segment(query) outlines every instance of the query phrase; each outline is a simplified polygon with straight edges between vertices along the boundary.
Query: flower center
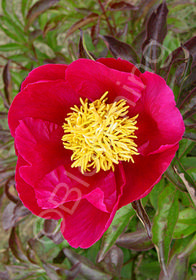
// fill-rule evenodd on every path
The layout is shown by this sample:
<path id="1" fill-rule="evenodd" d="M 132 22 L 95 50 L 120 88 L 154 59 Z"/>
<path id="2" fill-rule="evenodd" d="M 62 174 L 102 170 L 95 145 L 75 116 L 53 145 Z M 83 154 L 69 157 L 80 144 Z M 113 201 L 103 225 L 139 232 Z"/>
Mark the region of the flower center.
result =
<path id="1" fill-rule="evenodd" d="M 137 116 L 130 118 L 126 116 L 129 106 L 126 106 L 126 101 L 122 99 L 116 102 L 110 104 L 106 104 L 108 91 L 101 98 L 91 103 L 87 98 L 84 102 L 80 97 L 81 107 L 74 106 L 71 110 L 74 112 L 69 113 L 63 125 L 64 135 L 62 138 L 63 144 L 65 148 L 73 151 L 71 158 L 73 162 L 72 167 L 80 167 L 82 173 L 95 169 L 98 173 L 101 169 L 105 171 L 112 169 L 114 172 L 114 164 L 118 164 L 121 161 L 130 161 L 134 162 L 133 155 L 138 155 L 137 146 L 134 141 L 135 136 L 134 133 L 137 128 L 136 123 Z"/>

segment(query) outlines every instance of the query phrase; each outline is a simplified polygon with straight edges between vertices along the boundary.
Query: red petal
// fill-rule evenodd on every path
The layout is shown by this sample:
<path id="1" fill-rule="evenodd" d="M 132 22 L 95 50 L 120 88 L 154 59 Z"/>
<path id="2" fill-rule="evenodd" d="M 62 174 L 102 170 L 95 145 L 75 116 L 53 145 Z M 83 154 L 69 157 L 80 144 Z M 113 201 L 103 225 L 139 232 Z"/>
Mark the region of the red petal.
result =
<path id="1" fill-rule="evenodd" d="M 19 196 L 25 207 L 26 207 L 34 214 L 41 217 L 49 219 L 60 219 L 62 216 L 61 210 L 60 209 L 52 210 L 49 209 L 46 211 L 38 206 L 37 201 L 35 197 L 35 193 L 32 187 L 29 185 L 21 178 L 20 173 L 19 171 L 22 166 L 28 164 L 21 158 L 23 157 L 19 157 L 17 162 L 16 171 L 16 188 L 18 192 Z"/>
<path id="2" fill-rule="evenodd" d="M 72 201 L 81 200 L 81 198 L 85 198 L 93 205 L 101 210 L 106 211 L 111 210 L 114 205 L 116 201 L 116 187 L 114 173 L 112 172 L 105 172 L 102 176 L 94 175 L 94 181 L 91 177 L 92 184 L 89 183 L 89 178 L 84 176 L 80 173 L 76 174 L 75 170 L 73 168 L 69 173 L 64 166 L 59 166 L 54 170 L 46 175 L 43 179 L 34 186 L 37 200 L 39 206 L 45 209 L 50 208 L 55 208 L 62 204 L 66 202 Z"/>
<path id="3" fill-rule="evenodd" d="M 123 190 L 123 194 L 120 201 L 119 208 L 133 201 L 140 199 L 148 194 L 156 183 L 161 179 L 161 175 L 165 172 L 172 160 L 178 148 L 178 144 L 172 146 L 167 146 L 167 150 L 164 146 L 159 149 L 156 154 L 149 155 L 147 156 L 143 156 L 139 155 L 135 157 L 135 163 L 123 163 L 124 168 L 126 176 L 127 183 Z"/>
<path id="4" fill-rule="evenodd" d="M 67 204 L 65 204 L 66 208 L 64 210 L 65 216 L 61 224 L 61 230 L 64 237 L 72 247 L 76 248 L 80 246 L 82 248 L 87 248 L 94 244 L 103 234 L 107 229 L 111 223 L 116 212 L 117 204 L 111 213 L 102 212 L 86 200 L 82 199 L 79 203 L 72 204 L 71 209 L 67 207 Z M 63 210 L 63 205 L 62 208 Z"/>
<path id="5" fill-rule="evenodd" d="M 123 60 L 120 58 L 116 59 L 112 58 L 99 58 L 101 59 L 97 59 L 96 61 L 101 63 L 105 65 L 110 68 L 120 71 L 131 73 L 132 73 L 139 77 L 141 73 L 136 67 L 135 65 L 125 60 Z"/>
<path id="6" fill-rule="evenodd" d="M 86 193 L 90 191 L 89 184 L 85 181 L 67 172 L 64 166 L 61 165 L 44 176 L 44 178 L 35 186 L 35 190 L 37 201 L 39 206 L 46 209 L 49 208 L 55 208 L 64 203 L 68 201 L 72 201 L 78 200 Z"/>
<path id="7" fill-rule="evenodd" d="M 116 101 L 123 98 L 126 98 L 131 106 L 134 106 L 136 101 L 141 97 L 142 92 L 145 87 L 143 83 L 139 77 L 135 75 L 130 73 L 122 72 L 109 68 L 101 63 L 85 59 L 79 59 L 69 65 L 66 71 L 66 80 L 68 80 L 75 91 L 79 93 L 82 97 L 86 97 L 92 101 L 99 98 L 108 90 L 109 102 Z"/>
<path id="8" fill-rule="evenodd" d="M 111 209 L 111 213 L 104 212 L 99 209 L 95 207 L 85 199 L 72 203 L 67 203 L 61 206 L 64 211 L 65 215 L 61 224 L 61 229 L 62 233 L 71 246 L 75 248 L 79 247 L 83 248 L 87 248 L 94 244 L 98 240 L 100 239 L 103 234 L 109 227 L 113 219 L 117 209 L 122 194 L 125 181 L 123 169 L 121 163 L 117 168 L 115 172 L 116 181 L 119 185 L 118 186 L 118 191 L 117 198 L 115 203 Z M 111 196 L 112 192 L 112 187 L 108 192 L 108 200 Z"/>
<path id="9" fill-rule="evenodd" d="M 177 143 L 181 140 L 184 132 L 184 125 L 182 117 L 176 105 L 173 92 L 166 84 L 163 78 L 153 73 L 147 72 L 140 75 L 146 85 L 146 89 L 142 97 L 139 102 L 138 107 L 136 105 L 135 111 L 139 111 L 138 124 L 138 130 L 136 134 L 138 138 L 137 141 L 139 148 L 139 152 L 144 155 L 150 154 L 152 152 L 158 149 L 163 145 L 169 145 Z"/>
<path id="10" fill-rule="evenodd" d="M 39 82 L 38 83 L 30 84 L 14 98 L 14 100 L 11 105 L 8 116 L 8 121 L 11 132 L 14 137 L 16 127 L 18 126 L 20 120 L 29 117 L 50 121 L 57 124 L 62 125 L 66 116 L 69 111 L 70 113 L 70 107 L 76 104 L 77 106 L 79 103 L 79 99 L 77 94 L 73 90 L 67 82 L 60 80 L 57 81 Z"/>
<path id="11" fill-rule="evenodd" d="M 112 171 L 110 171 L 103 176 L 99 182 L 95 181 L 95 189 L 86 196 L 85 197 L 92 205 L 101 210 L 106 212 L 110 212 L 114 206 L 117 197 L 116 194 L 116 182 L 114 174 Z"/>
<path id="12" fill-rule="evenodd" d="M 36 68 L 32 70 L 24 81 L 21 86 L 21 90 L 23 90 L 28 84 L 33 83 L 40 81 L 46 81 L 57 80 L 61 79 L 65 80 L 65 72 L 68 66 L 63 64 L 48 64 Z"/>
<path id="13" fill-rule="evenodd" d="M 67 161 L 70 163 L 67 154 L 68 152 L 64 148 L 61 140 L 63 133 L 63 129 L 57 125 L 49 122 L 31 118 L 27 118 L 22 121 L 20 121 L 20 125 L 17 127 L 16 132 L 15 142 L 19 155 L 23 157 L 28 164 L 28 165 L 20 168 L 20 173 L 23 179 L 30 185 L 34 185 L 42 179 L 44 175 Z"/>

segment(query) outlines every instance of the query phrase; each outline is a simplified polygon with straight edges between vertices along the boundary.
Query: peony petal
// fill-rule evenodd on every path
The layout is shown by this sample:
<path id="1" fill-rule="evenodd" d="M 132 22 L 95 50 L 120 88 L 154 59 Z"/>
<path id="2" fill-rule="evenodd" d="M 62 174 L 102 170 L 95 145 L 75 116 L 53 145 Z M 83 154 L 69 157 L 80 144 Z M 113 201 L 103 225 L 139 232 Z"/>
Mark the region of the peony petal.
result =
<path id="1" fill-rule="evenodd" d="M 141 73 L 136 67 L 136 66 L 128 61 L 124 60 L 123 60 L 120 58 L 116 59 L 112 58 L 99 58 L 101 59 L 97 59 L 96 61 L 101 63 L 108 67 L 116 70 L 125 72 L 132 73 L 137 76 L 139 77 Z"/>
<path id="2" fill-rule="evenodd" d="M 79 200 L 87 193 L 88 193 L 92 190 L 91 185 L 87 182 L 86 178 L 82 178 L 72 173 L 67 171 L 65 167 L 61 165 L 44 176 L 44 178 L 34 186 L 37 200 L 39 206 L 46 209 L 49 208 L 55 208 L 62 204 L 66 202 L 72 201 Z"/>
<path id="3" fill-rule="evenodd" d="M 30 185 L 34 185 L 42 179 L 44 175 L 48 173 L 54 169 L 58 166 L 70 161 L 67 156 L 68 152 L 64 149 L 61 139 L 63 134 L 63 129 L 59 126 L 50 122 L 31 118 L 25 118 L 19 125 L 16 130 L 15 144 L 18 152 L 24 159 L 28 164 L 28 165 L 20 168 L 20 173 L 23 179 Z"/>
<path id="4" fill-rule="evenodd" d="M 87 195 L 85 197 L 87 200 L 89 202 L 95 207 L 100 210 L 104 212 L 108 212 L 107 208 L 104 202 L 104 192 L 99 188 L 97 188 L 95 189 Z"/>
<path id="5" fill-rule="evenodd" d="M 85 199 L 72 203 L 66 203 L 59 208 L 64 209 L 65 216 L 64 217 L 61 224 L 61 231 L 64 237 L 72 247 L 77 248 L 77 247 L 86 248 L 92 246 L 95 242 L 99 240 L 105 231 L 107 230 L 111 223 L 117 210 L 118 205 L 123 192 L 123 188 L 125 183 L 124 172 L 122 164 L 118 165 L 115 172 L 115 177 L 116 181 L 119 185 L 117 187 L 118 192 L 115 203 L 111 209 L 110 213 L 104 212 L 99 209 L 95 207 Z M 111 189 L 108 191 L 112 193 Z"/>
<path id="6" fill-rule="evenodd" d="M 56 169 L 45 175 L 43 179 L 34 186 L 34 189 L 36 194 L 37 202 L 39 206 L 45 209 L 51 208 L 55 208 L 64 203 L 67 201 L 76 200 L 81 199 L 82 194 L 81 189 L 82 189 L 82 185 L 68 176 L 64 167 L 65 166 L 58 166 Z M 86 186 L 87 191 L 89 186 L 87 184 L 84 188 L 84 191 Z"/>
<path id="7" fill-rule="evenodd" d="M 80 177 L 73 174 L 73 169 L 68 173 L 64 166 L 59 166 L 54 170 L 46 175 L 43 179 L 34 186 L 35 191 L 38 204 L 40 207 L 45 209 L 50 208 L 55 208 L 64 203 L 70 201 L 81 200 L 81 198 L 85 198 L 92 204 L 99 209 L 106 212 L 110 211 L 113 207 L 116 201 L 116 190 L 115 177 L 113 172 L 105 172 L 102 177 L 93 176 L 97 178 L 90 185 L 89 180 L 80 174 Z"/>
<path id="8" fill-rule="evenodd" d="M 20 198 L 24 205 L 26 207 L 34 214 L 41 217 L 49 219 L 59 219 L 63 216 L 62 215 L 61 209 L 50 210 L 49 208 L 47 211 L 46 211 L 38 206 L 37 202 L 33 188 L 22 179 L 19 171 L 22 166 L 27 164 L 23 158 L 19 156 L 18 159 L 16 169 L 16 188 Z"/>
<path id="9" fill-rule="evenodd" d="M 101 63 L 89 60 L 84 59 L 80 59 L 70 64 L 66 71 L 66 80 L 68 80 L 75 91 L 79 93 L 83 97 L 85 97 L 92 101 L 99 98 L 108 90 L 109 102 L 111 102 L 124 98 L 126 98 L 131 106 L 134 106 L 136 101 L 141 97 L 142 92 L 145 87 L 143 83 L 139 77 L 135 75 L 130 73 L 122 72 L 109 68 Z"/>
<path id="10" fill-rule="evenodd" d="M 116 194 L 117 187 L 114 173 L 111 171 L 104 175 L 99 182 L 95 181 L 94 188 L 95 186 L 95 189 L 87 195 L 85 197 L 92 205 L 101 210 L 105 212 L 110 212 L 114 206 L 117 197 Z"/>
<path id="11" fill-rule="evenodd" d="M 65 72 L 68 66 L 63 64 L 47 64 L 36 68 L 32 70 L 24 81 L 21 86 L 21 90 L 23 90 L 28 84 L 33 83 L 40 81 L 45 81 L 58 80 L 60 79 L 65 80 Z"/>
<path id="12" fill-rule="evenodd" d="M 165 148 L 164 146 L 160 148 L 159 152 L 151 155 L 145 156 L 139 155 L 135 157 L 135 163 L 123 163 L 124 168 L 126 176 L 127 183 L 123 190 L 123 195 L 120 201 L 119 208 L 131 202 L 142 198 L 148 194 L 156 183 L 161 179 L 161 175 L 165 172 L 172 160 L 179 146 L 178 144 Z"/>
<path id="13" fill-rule="evenodd" d="M 19 120 L 23 120 L 24 118 L 29 117 L 40 119 L 52 122 L 57 124 L 62 125 L 67 114 L 72 106 L 76 104 L 77 106 L 79 103 L 79 99 L 77 94 L 73 90 L 67 82 L 60 80 L 56 80 L 58 81 L 39 82 L 26 86 L 14 99 L 10 107 L 8 117 L 8 121 L 11 132 L 14 137 L 15 133 L 15 130 L 19 123 Z"/>
<path id="14" fill-rule="evenodd" d="M 111 213 L 108 213 L 101 211 L 95 207 L 85 199 L 83 199 L 77 204 L 71 206 L 73 207 L 69 210 L 75 210 L 66 213 L 68 209 L 66 204 L 65 214 L 64 218 L 61 224 L 61 231 L 64 237 L 72 247 L 76 248 L 79 247 L 83 248 L 87 248 L 94 244 L 103 234 L 107 229 L 111 223 L 116 212 L 117 206 L 116 204 Z M 62 208 L 63 210 L 63 205 Z"/>
<path id="15" fill-rule="evenodd" d="M 158 149 L 163 145 L 170 145 L 178 143 L 181 139 L 185 130 L 183 120 L 181 115 L 178 109 L 175 102 L 173 93 L 171 89 L 167 86 L 165 80 L 159 76 L 153 73 L 146 72 L 140 76 L 146 85 L 146 89 L 140 101 L 138 107 L 134 109 L 139 112 L 138 123 L 138 130 L 136 134 L 138 138 L 137 142 L 139 147 L 139 152 L 144 155 L 150 154 L 152 152 Z"/>

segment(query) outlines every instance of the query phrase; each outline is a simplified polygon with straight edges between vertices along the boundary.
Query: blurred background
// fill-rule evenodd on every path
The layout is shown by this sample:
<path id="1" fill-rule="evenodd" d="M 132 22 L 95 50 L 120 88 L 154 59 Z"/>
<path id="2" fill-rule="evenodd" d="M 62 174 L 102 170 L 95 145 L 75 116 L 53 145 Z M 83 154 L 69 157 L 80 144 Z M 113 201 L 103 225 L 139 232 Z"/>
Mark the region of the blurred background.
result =
<path id="1" fill-rule="evenodd" d="M 0 238 L 0 280 L 7 279 L 21 280 L 28 279 L 42 280 L 77 279 L 92 279 L 96 280 L 113 279 L 152 280 L 157 279 L 196 280 L 196 213 L 195 209 L 196 153 L 195 145 L 196 137 L 196 104 L 196 0 L 185 1 L 129 0 L 88 0 L 84 1 L 52 0 L 0 0 L 0 219 L 1 223 Z M 21 203 L 15 189 L 14 175 L 17 158 L 14 149 L 14 141 L 10 134 L 7 122 L 7 114 L 13 98 L 20 90 L 21 83 L 33 68 L 49 63 L 61 63 L 68 64 L 79 58 L 95 59 L 101 57 L 119 57 L 134 63 L 142 72 L 146 70 L 155 72 L 163 77 L 174 92 L 177 105 L 183 115 L 186 131 L 175 158 L 161 180 L 149 195 L 142 200 L 141 210 L 147 212 L 152 224 L 152 240 L 147 234 L 140 220 L 148 227 L 144 216 L 139 219 L 131 205 L 124 207 L 118 211 L 111 226 L 101 239 L 89 249 L 74 249 L 62 238 L 57 221 L 48 221 L 32 215 Z"/>

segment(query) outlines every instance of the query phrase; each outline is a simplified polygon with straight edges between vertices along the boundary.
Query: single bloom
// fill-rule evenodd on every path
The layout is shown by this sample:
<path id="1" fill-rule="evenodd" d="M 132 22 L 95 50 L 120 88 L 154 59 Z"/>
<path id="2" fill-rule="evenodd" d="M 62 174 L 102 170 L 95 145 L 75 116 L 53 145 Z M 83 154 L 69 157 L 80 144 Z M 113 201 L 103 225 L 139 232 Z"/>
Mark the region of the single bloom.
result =
<path id="1" fill-rule="evenodd" d="M 16 169 L 16 187 L 23 204 L 35 215 L 48 219 L 62 219 L 61 230 L 65 239 L 74 247 L 88 248 L 98 240 L 109 227 L 117 210 L 127 204 L 146 196 L 160 179 L 175 155 L 184 132 L 184 125 L 182 117 L 176 106 L 172 90 L 167 85 L 163 78 L 153 73 L 148 72 L 142 73 L 132 64 L 124 60 L 109 58 L 102 58 L 95 61 L 80 58 L 69 65 L 56 65 L 50 64 L 39 67 L 30 72 L 28 76 L 22 84 L 20 93 L 16 96 L 10 108 L 8 118 L 9 125 L 12 135 L 15 139 L 15 147 L 18 158 Z"/>

